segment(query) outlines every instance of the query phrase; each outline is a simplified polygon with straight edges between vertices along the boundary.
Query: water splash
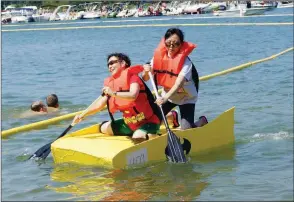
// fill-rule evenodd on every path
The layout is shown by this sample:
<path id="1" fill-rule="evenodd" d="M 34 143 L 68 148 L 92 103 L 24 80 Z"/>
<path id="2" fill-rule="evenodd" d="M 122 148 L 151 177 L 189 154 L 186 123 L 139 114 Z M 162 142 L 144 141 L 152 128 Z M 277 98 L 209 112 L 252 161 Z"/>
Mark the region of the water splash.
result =
<path id="1" fill-rule="evenodd" d="M 284 131 L 280 131 L 276 133 L 257 133 L 253 135 L 253 139 L 249 141 L 251 142 L 255 142 L 261 140 L 279 140 L 293 138 L 293 132 L 292 134 L 288 132 Z"/>

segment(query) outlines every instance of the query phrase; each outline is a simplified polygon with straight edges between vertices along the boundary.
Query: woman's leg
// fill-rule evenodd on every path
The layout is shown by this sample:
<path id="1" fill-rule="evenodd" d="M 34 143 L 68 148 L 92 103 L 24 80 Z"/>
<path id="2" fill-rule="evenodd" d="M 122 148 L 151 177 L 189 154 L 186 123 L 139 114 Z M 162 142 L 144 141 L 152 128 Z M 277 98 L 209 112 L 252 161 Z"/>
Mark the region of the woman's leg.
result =
<path id="1" fill-rule="evenodd" d="M 195 108 L 195 104 L 185 104 L 183 105 L 179 105 L 181 116 L 181 129 L 184 130 L 189 128 L 193 128 L 195 127 L 194 122 Z"/>
<path id="2" fill-rule="evenodd" d="M 177 118 L 171 111 L 173 108 L 177 106 L 177 105 L 168 101 L 162 105 L 162 108 L 165 115 L 170 126 L 170 124 L 176 125 L 174 123 L 175 120 L 173 119 Z"/>
<path id="3" fill-rule="evenodd" d="M 131 136 L 133 132 L 125 123 L 123 119 L 119 119 L 112 122 L 113 121 L 103 122 L 102 121 L 102 125 L 100 127 L 100 131 L 105 134 L 111 135 L 124 136 Z"/>
<path id="4" fill-rule="evenodd" d="M 111 121 L 106 121 L 108 122 L 102 122 L 100 126 L 100 130 L 99 132 L 109 135 L 113 135 L 114 134 L 112 130 L 111 123 Z"/>
<path id="5" fill-rule="evenodd" d="M 151 123 L 147 123 L 143 125 L 135 131 L 134 132 L 132 138 L 135 139 L 139 139 L 146 140 L 154 138 L 158 136 L 157 134 L 159 130 L 160 126 L 160 124 Z"/>

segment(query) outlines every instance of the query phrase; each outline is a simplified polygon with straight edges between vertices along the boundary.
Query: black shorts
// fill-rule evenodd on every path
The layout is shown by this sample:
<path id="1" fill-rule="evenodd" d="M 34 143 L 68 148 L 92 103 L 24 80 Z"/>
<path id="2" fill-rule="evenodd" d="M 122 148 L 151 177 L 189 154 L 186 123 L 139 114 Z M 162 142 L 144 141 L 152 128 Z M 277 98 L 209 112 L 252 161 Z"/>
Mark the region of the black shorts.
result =
<path id="1" fill-rule="evenodd" d="M 162 105 L 162 108 L 165 115 L 169 113 L 174 107 L 178 106 L 180 110 L 181 120 L 181 126 L 183 122 L 187 122 L 192 126 L 190 127 L 195 127 L 194 124 L 195 108 L 195 104 L 187 104 L 179 105 L 172 103 L 168 101 Z"/>

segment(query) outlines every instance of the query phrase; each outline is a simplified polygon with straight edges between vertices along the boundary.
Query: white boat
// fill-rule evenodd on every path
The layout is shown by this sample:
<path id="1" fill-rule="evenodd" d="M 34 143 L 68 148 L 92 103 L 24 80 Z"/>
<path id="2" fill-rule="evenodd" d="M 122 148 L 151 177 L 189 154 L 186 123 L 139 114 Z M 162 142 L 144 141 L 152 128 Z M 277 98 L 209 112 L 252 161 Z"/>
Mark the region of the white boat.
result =
<path id="1" fill-rule="evenodd" d="M 6 24 L 11 23 L 11 17 L 12 17 L 10 13 L 11 12 L 3 11 L 5 12 L 1 12 L 1 24 Z"/>
<path id="2" fill-rule="evenodd" d="M 99 19 L 101 14 L 101 11 L 99 10 L 102 4 L 101 2 L 94 2 L 92 3 L 88 3 L 80 4 L 76 7 L 80 7 L 78 8 L 83 10 L 81 11 L 80 11 L 76 17 L 76 19 Z"/>
<path id="3" fill-rule="evenodd" d="M 251 8 L 266 8 L 266 10 L 271 10 L 275 8 L 276 8 L 277 4 L 275 1 L 247 1 L 251 3 Z"/>
<path id="4" fill-rule="evenodd" d="M 71 20 L 76 18 L 74 15 L 73 17 L 71 12 L 72 10 L 75 6 L 73 5 L 60 5 L 62 6 L 58 6 L 51 15 L 49 19 L 49 21 L 66 20 Z"/>
<path id="5" fill-rule="evenodd" d="M 81 17 L 80 19 L 99 19 L 100 17 L 99 13 L 95 12 L 88 11 L 90 12 L 84 12 Z"/>
<path id="6" fill-rule="evenodd" d="M 42 14 L 33 14 L 32 17 L 34 20 L 34 22 L 42 22 L 49 21 L 50 17 L 52 13 L 44 13 Z"/>
<path id="7" fill-rule="evenodd" d="M 182 13 L 184 9 L 187 5 L 187 2 L 182 3 L 178 1 L 172 1 L 171 3 L 167 4 L 166 5 L 163 9 L 163 15 L 178 15 L 182 14 Z"/>
<path id="8" fill-rule="evenodd" d="M 277 8 L 293 8 L 294 7 L 293 4 L 294 6 L 293 1 L 292 2 L 288 1 L 281 1 L 279 2 L 278 3 Z"/>
<path id="9" fill-rule="evenodd" d="M 231 7 L 227 10 L 223 11 L 215 11 L 214 10 L 213 15 L 218 16 L 244 16 L 257 15 L 261 15 L 265 13 L 265 11 L 269 8 L 263 7 L 265 8 L 247 8 L 246 5 L 242 4 L 240 4 L 236 7 L 237 6 L 229 6 Z"/>
<path id="10" fill-rule="evenodd" d="M 28 21 L 28 17 L 23 15 L 23 13 L 19 11 L 12 11 L 10 12 L 11 18 L 11 23 L 27 23 Z"/>
<path id="11" fill-rule="evenodd" d="M 197 1 L 191 2 L 190 0 L 190 4 L 189 4 L 183 9 L 183 13 L 186 14 L 194 14 L 198 13 L 198 14 L 202 13 L 204 8 L 208 7 L 211 4 L 205 3 L 199 3 L 199 1 Z"/>

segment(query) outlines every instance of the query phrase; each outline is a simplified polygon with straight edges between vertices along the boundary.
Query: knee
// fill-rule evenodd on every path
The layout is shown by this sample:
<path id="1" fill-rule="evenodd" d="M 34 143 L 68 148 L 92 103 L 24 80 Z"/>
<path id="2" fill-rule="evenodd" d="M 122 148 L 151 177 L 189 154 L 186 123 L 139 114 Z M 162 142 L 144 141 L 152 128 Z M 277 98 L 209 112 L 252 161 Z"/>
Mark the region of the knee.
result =
<path id="1" fill-rule="evenodd" d="M 146 132 L 139 130 L 137 130 L 133 133 L 132 138 L 135 139 L 142 139 L 142 138 L 146 139 L 146 135 L 148 137 Z"/>
<path id="2" fill-rule="evenodd" d="M 99 131 L 100 133 L 109 134 L 113 134 L 111 126 L 111 121 L 104 121 L 100 124 Z"/>

